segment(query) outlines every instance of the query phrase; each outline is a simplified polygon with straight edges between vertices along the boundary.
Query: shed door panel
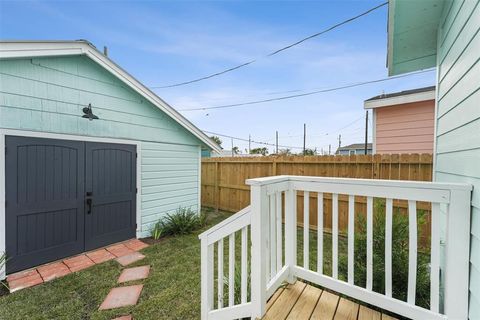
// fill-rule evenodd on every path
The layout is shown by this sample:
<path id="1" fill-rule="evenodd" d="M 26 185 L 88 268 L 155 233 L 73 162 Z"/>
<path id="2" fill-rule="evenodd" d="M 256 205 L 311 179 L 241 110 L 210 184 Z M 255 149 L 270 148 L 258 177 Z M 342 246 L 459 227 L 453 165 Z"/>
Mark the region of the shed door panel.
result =
<path id="1" fill-rule="evenodd" d="M 84 200 L 83 192 L 84 188 L 84 142 L 7 136 L 6 141 L 7 152 L 6 161 L 6 249 L 8 255 L 7 272 L 12 272 L 81 252 L 84 248 L 84 216 L 83 212 Z"/>
<path id="2" fill-rule="evenodd" d="M 131 145 L 96 143 L 86 143 L 86 196 L 91 199 L 85 210 L 86 233 L 85 240 L 86 250 L 89 250 L 134 237 L 135 233 L 136 185 L 136 147 Z"/>

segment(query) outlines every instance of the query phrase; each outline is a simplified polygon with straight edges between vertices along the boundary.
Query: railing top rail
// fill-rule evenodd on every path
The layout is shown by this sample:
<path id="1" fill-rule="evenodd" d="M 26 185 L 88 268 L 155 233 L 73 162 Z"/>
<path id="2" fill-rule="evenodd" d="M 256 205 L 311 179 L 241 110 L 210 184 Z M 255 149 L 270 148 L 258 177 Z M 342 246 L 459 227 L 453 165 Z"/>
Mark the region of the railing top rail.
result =
<path id="1" fill-rule="evenodd" d="M 416 181 L 394 180 L 370 179 L 344 178 L 326 177 L 304 176 L 283 175 L 279 176 L 275 176 L 258 178 L 246 179 L 246 185 L 257 186 L 268 185 L 273 183 L 284 182 L 316 182 L 338 184 L 343 184 L 369 186 L 402 187 L 402 188 L 409 187 L 422 189 L 439 190 L 454 190 L 471 191 L 473 187 L 469 184 L 461 183 L 452 183 L 436 182 Z"/>
<path id="2" fill-rule="evenodd" d="M 248 206 L 226 219 L 210 228 L 199 235 L 199 239 L 200 239 L 204 238 L 213 233 L 221 229 L 237 220 L 246 214 L 250 212 L 250 206 Z"/>

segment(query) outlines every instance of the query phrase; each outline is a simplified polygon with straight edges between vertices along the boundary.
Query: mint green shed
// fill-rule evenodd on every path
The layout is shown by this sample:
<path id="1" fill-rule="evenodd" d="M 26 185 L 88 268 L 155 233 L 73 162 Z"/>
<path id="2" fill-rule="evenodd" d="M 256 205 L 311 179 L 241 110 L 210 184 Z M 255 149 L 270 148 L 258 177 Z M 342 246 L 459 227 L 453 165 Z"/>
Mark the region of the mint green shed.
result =
<path id="1" fill-rule="evenodd" d="M 390 75 L 394 75 L 437 66 L 437 85 L 435 139 L 434 180 L 442 182 L 461 182 L 473 185 L 471 208 L 470 259 L 469 290 L 469 319 L 480 319 L 480 104 L 480 2 L 476 0 L 457 0 L 449 1 L 435 0 L 423 1 L 389 0 L 389 34 L 388 65 Z"/>
<path id="2" fill-rule="evenodd" d="M 198 211 L 200 204 L 201 151 L 218 150 L 218 146 L 201 131 L 141 83 L 86 41 L 54 41 L 46 42 L 0 42 L 0 146 L 2 150 L 6 147 L 6 138 L 10 136 L 77 141 L 96 143 L 131 145 L 136 149 L 136 175 L 131 178 L 136 180 L 135 233 L 137 237 L 149 236 L 150 226 L 166 213 L 174 211 L 179 207 L 187 207 Z M 6 193 L 10 186 L 5 180 L 6 173 L 9 169 L 4 151 L 0 156 L 0 252 L 4 251 L 7 244 L 5 223 L 7 208 Z M 83 108 L 90 106 L 94 115 L 99 117 L 91 121 L 84 117 Z"/>

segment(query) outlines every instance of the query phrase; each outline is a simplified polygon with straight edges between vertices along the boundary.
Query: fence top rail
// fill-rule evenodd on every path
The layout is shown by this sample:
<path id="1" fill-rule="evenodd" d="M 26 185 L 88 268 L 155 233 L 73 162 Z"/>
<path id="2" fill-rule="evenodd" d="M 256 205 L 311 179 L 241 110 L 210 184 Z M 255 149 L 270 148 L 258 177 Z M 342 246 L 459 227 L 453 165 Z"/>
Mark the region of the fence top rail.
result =
<path id="1" fill-rule="evenodd" d="M 250 213 L 250 206 L 247 206 L 238 212 L 217 224 L 205 231 L 199 235 L 199 239 L 205 238 L 221 229 L 230 224 L 233 223 L 244 216 L 245 215 Z"/>
<path id="2" fill-rule="evenodd" d="M 453 190 L 470 191 L 473 189 L 472 185 L 464 183 L 452 183 L 434 182 L 416 181 L 394 180 L 368 179 L 346 178 L 326 177 L 304 176 L 297 176 L 283 175 L 277 176 L 247 179 L 245 184 L 252 186 L 259 186 L 268 185 L 273 183 L 286 182 L 312 182 L 352 185 L 365 186 L 388 187 L 411 188 L 435 190 Z"/>

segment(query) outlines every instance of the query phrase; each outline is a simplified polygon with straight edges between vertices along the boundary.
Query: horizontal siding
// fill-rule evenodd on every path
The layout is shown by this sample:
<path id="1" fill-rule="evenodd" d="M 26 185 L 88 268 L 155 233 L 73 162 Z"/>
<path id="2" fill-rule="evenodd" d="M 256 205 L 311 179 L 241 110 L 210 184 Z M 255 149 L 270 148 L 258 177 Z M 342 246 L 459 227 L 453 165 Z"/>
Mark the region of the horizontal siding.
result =
<path id="1" fill-rule="evenodd" d="M 73 57 L 0 60 L 0 127 L 4 128 L 51 132 L 78 135 L 96 136 L 191 145 L 201 145 L 200 141 L 178 123 L 94 62 L 85 56 L 71 56 Z M 93 107 L 93 111 L 100 119 L 91 122 L 83 118 L 82 108 L 90 103 Z"/>
<path id="2" fill-rule="evenodd" d="M 433 153 L 434 129 L 434 100 L 393 106 L 377 108 L 375 110 L 375 141 L 377 153 Z"/>
<path id="3" fill-rule="evenodd" d="M 454 108 L 459 106 L 462 102 L 477 91 L 480 90 L 478 86 L 480 82 L 480 62 L 477 61 L 474 66 L 468 70 L 468 73 L 464 74 L 456 74 L 457 80 L 452 87 L 448 88 L 448 90 L 445 95 L 439 98 L 438 111 L 438 115 L 441 116 L 450 111 Z M 444 85 L 443 87 L 441 81 L 439 85 L 441 91 L 446 90 Z"/>
<path id="4" fill-rule="evenodd" d="M 445 114 L 438 118 L 438 122 L 437 135 L 440 136 L 447 134 L 451 131 L 471 123 L 475 121 L 480 119 L 480 109 L 478 106 L 478 101 L 480 101 L 480 89 L 463 101 L 460 108 L 454 108 Z"/>
<path id="5" fill-rule="evenodd" d="M 141 235 L 144 237 L 149 236 L 152 225 L 168 213 L 172 213 L 180 207 L 187 207 L 197 211 L 199 203 L 199 148 L 194 146 L 176 145 L 158 143 L 144 142 L 141 147 L 142 189 L 141 201 L 142 217 Z"/>
<path id="6" fill-rule="evenodd" d="M 439 66 L 438 75 L 439 81 L 437 85 L 438 92 L 436 152 L 435 181 L 468 183 L 473 185 L 472 203 L 471 231 L 469 316 L 471 320 L 480 318 L 480 164 L 480 109 L 478 103 L 480 99 L 480 0 L 454 0 L 451 6 L 446 9 L 444 23 L 439 31 L 439 43 L 438 52 Z"/>
<path id="7" fill-rule="evenodd" d="M 479 164 L 480 158 L 480 149 L 473 149 L 471 150 L 465 150 L 448 153 L 441 154 L 437 154 L 436 161 L 436 170 L 441 172 L 448 173 L 476 178 L 480 180 L 480 168 Z"/>
<path id="8" fill-rule="evenodd" d="M 453 27 L 452 24 L 449 32 L 453 32 L 451 37 L 447 37 L 446 41 L 440 46 L 439 57 L 442 67 L 439 71 L 439 78 L 443 79 L 457 61 L 459 57 L 463 52 L 471 49 L 471 40 L 478 31 L 478 25 L 475 25 L 475 19 L 470 19 L 472 15 L 474 16 L 478 14 L 479 6 L 479 0 L 468 0 L 466 1 L 455 1 L 455 9 L 462 9 L 461 12 L 456 11 L 457 15 L 456 15 Z M 453 45 L 455 41 L 464 44 L 468 44 L 465 46 Z M 455 66 L 461 68 L 466 66 Z"/>
<path id="9" fill-rule="evenodd" d="M 199 151 L 200 141 L 175 121 L 103 68 L 85 56 L 72 56 L 68 57 L 0 60 L 0 128 L 17 129 L 87 136 L 104 137 L 142 141 L 139 161 L 141 166 L 140 176 L 142 185 L 140 202 L 142 219 L 141 236 L 148 236 L 151 225 L 167 213 L 172 212 L 181 206 L 198 209 L 199 201 Z M 92 121 L 82 118 L 82 108 L 91 103 L 94 112 L 100 119 Z"/>

